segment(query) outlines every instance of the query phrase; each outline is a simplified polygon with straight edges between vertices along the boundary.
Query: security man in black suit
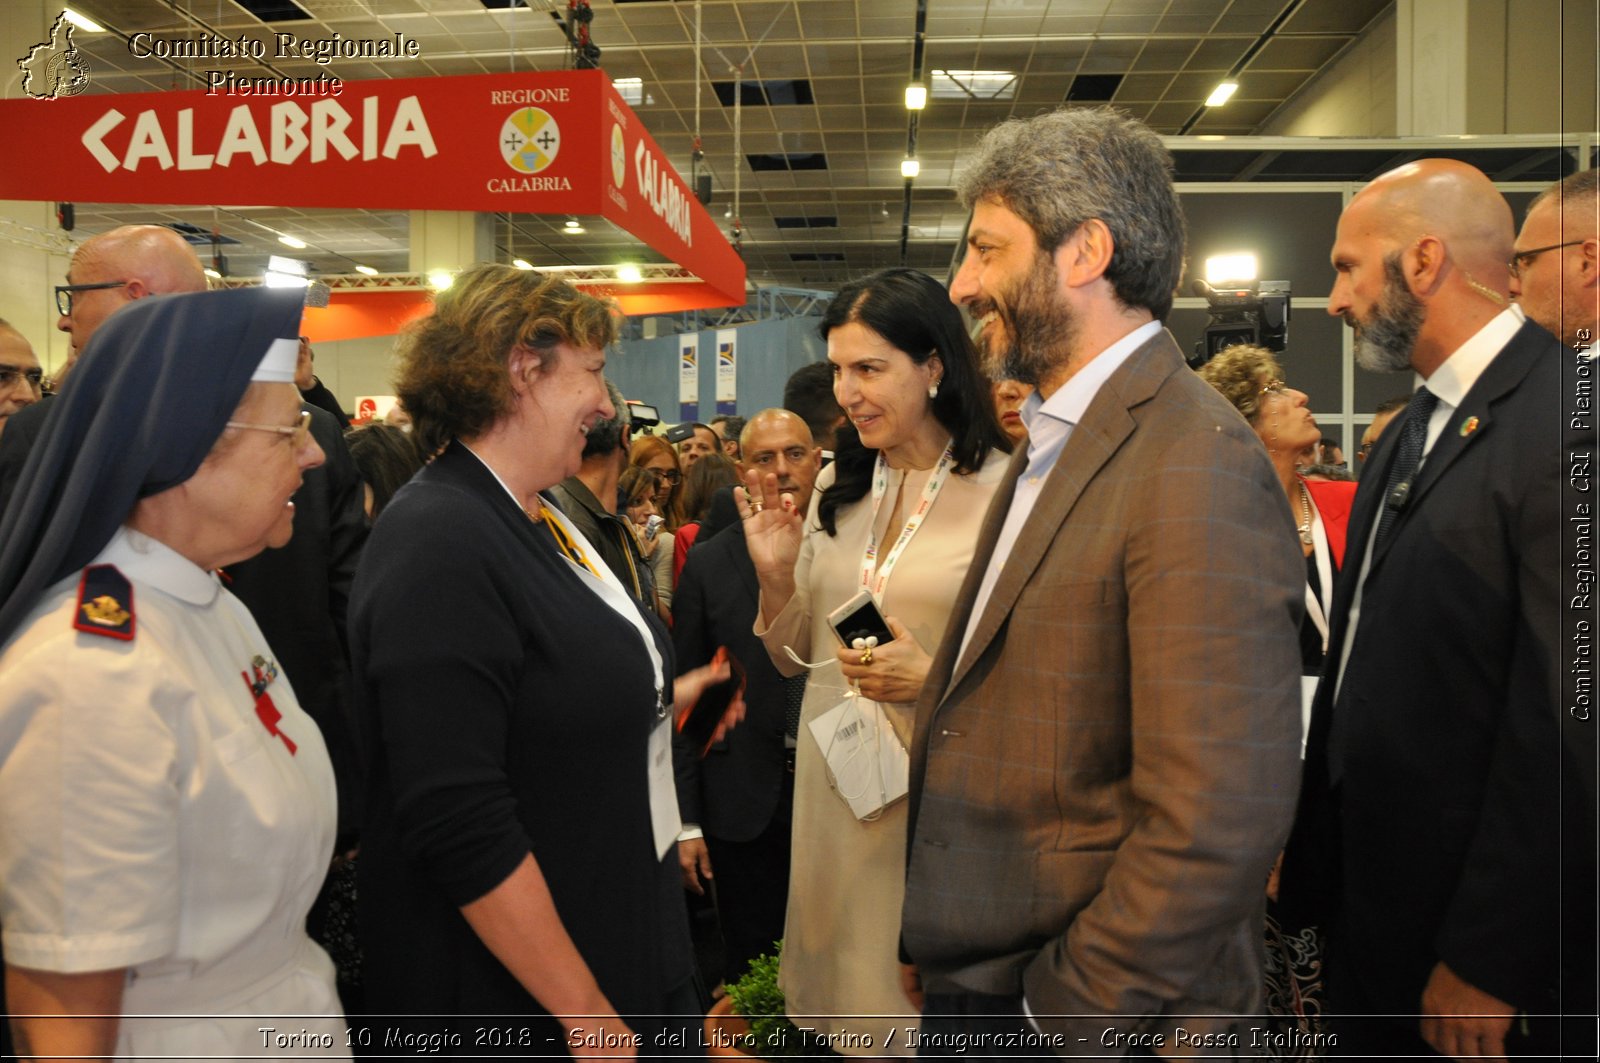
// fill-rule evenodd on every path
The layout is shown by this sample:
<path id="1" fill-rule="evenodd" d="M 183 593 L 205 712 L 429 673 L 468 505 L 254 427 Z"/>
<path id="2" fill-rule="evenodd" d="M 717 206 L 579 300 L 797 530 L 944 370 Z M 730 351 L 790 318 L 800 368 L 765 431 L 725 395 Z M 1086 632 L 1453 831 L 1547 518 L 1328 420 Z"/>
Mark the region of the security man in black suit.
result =
<path id="1" fill-rule="evenodd" d="M 788 882 L 795 740 L 805 677 L 783 678 L 773 666 L 764 647 L 752 632 L 758 609 L 758 583 L 741 528 L 732 525 L 691 548 L 673 602 L 674 644 L 680 670 L 707 664 L 724 645 L 747 674 L 745 721 L 703 754 L 680 741 L 675 748 L 680 810 L 686 827 L 678 843 L 686 888 L 702 894 L 715 873 L 714 895 L 723 932 L 725 979 L 737 978 L 751 960 L 768 951 L 783 934 Z M 822 458 L 803 419 L 788 411 L 770 408 L 750 419 L 741 435 L 742 469 L 773 473 L 804 514 Z"/>
<path id="2" fill-rule="evenodd" d="M 1563 351 L 1554 338 L 1507 302 L 1513 230 L 1509 206 L 1483 173 L 1458 161 L 1424 159 L 1386 173 L 1362 190 L 1343 212 L 1331 258 L 1337 275 L 1328 310 L 1355 328 L 1355 358 L 1365 369 L 1415 372 L 1420 386 L 1369 457 L 1350 520 L 1347 562 L 1336 588 L 1328 659 L 1314 706 L 1299 821 L 1285 862 L 1284 898 L 1316 897 L 1327 940 L 1326 977 L 1335 1053 L 1383 1058 L 1434 1053 L 1459 1058 L 1555 1051 L 1562 1032 L 1550 1015 L 1593 999 L 1593 932 L 1579 944 L 1563 928 L 1563 902 L 1594 902 L 1562 893 L 1561 818 L 1581 812 L 1584 786 L 1563 743 L 1561 542 L 1565 512 L 1579 503 L 1564 492 L 1566 447 L 1594 450 L 1592 419 L 1585 440 L 1571 434 L 1561 411 Z"/>

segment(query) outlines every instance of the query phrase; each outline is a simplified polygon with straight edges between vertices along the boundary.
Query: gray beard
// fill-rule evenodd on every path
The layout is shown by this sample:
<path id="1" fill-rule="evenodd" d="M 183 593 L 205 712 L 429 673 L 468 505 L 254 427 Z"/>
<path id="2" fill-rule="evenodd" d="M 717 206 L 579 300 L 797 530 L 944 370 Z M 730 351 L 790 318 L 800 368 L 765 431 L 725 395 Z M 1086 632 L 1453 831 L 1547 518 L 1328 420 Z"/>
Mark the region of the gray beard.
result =
<path id="1" fill-rule="evenodd" d="M 1354 358 L 1359 366 L 1373 372 L 1402 372 L 1411 369 L 1411 355 L 1425 317 L 1425 308 L 1406 287 L 1398 253 L 1385 258 L 1385 286 L 1368 321 L 1355 326 Z"/>
<path id="2" fill-rule="evenodd" d="M 1000 314 L 1005 348 L 986 352 L 985 368 L 993 379 L 1014 379 L 1037 387 L 1042 379 L 1069 360 L 1079 328 L 1069 309 L 1058 301 L 1058 279 L 1053 260 L 1043 255 L 1015 293 L 1009 312 Z"/>

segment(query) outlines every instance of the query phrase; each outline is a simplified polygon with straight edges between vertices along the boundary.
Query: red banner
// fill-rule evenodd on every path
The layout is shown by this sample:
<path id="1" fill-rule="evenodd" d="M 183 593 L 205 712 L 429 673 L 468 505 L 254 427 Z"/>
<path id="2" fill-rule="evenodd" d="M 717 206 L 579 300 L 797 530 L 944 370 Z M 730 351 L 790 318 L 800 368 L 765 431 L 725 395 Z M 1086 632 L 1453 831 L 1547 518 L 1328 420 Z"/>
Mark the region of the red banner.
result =
<path id="1" fill-rule="evenodd" d="M 743 305 L 745 265 L 601 70 L 575 71 L 342 82 L 333 90 L 313 85 L 301 95 L 256 96 L 244 82 L 201 90 L 0 101 L 0 122 L 12 144 L 28 144 L 28 163 L 0 166 L 0 199 L 121 203 L 241 204 L 336 208 L 403 209 L 603 215 L 700 279 L 677 286 L 695 307 Z"/>

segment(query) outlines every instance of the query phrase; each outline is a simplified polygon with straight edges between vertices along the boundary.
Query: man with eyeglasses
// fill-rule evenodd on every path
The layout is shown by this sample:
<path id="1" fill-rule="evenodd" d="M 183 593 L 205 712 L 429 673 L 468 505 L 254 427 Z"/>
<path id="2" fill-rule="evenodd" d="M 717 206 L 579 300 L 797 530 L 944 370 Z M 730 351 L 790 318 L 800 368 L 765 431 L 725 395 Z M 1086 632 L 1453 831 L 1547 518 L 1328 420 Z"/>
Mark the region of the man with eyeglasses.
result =
<path id="1" fill-rule="evenodd" d="M 193 249 L 174 230 L 158 225 L 129 225 L 89 238 L 74 251 L 67 273 L 67 283 L 55 287 L 55 305 L 60 315 L 56 327 L 72 337 L 68 359 L 54 377 L 57 389 L 65 381 L 80 354 L 101 324 L 123 305 L 147 296 L 205 291 L 207 287 L 206 277 Z M 0 513 L 11 495 L 51 403 L 48 397 L 7 420 L 8 431 L 0 439 Z"/>
<path id="2" fill-rule="evenodd" d="M 28 341 L 6 321 L 0 319 L 0 433 L 3 433 L 12 416 L 41 399 L 42 373 L 40 365 Z"/>
<path id="3" fill-rule="evenodd" d="M 1600 169 L 1590 169 L 1572 175 L 1541 193 L 1530 205 L 1510 261 L 1511 294 L 1529 317 L 1553 333 L 1569 348 L 1593 358 L 1597 329 L 1600 325 Z"/>

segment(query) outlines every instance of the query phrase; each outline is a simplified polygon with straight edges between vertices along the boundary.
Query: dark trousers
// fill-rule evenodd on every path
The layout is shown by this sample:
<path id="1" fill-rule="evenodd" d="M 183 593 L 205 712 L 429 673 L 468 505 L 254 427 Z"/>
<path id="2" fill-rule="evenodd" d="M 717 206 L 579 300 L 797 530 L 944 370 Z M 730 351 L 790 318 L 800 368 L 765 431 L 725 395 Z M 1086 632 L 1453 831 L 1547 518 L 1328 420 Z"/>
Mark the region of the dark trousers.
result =
<path id="1" fill-rule="evenodd" d="M 1005 1059 L 1036 1056 L 1049 1057 L 1055 1053 L 1033 1041 L 1034 1030 L 1023 1011 L 1021 998 L 971 993 L 928 993 L 925 998 L 916 1055 L 927 1058 L 972 1059 Z"/>
<path id="2" fill-rule="evenodd" d="M 749 841 L 733 842 L 707 834 L 706 841 L 713 869 L 716 905 L 724 943 L 723 981 L 730 982 L 737 980 L 755 958 L 774 951 L 784 932 L 790 868 L 790 846 L 794 776 L 789 774 L 771 821 L 759 836 Z"/>

